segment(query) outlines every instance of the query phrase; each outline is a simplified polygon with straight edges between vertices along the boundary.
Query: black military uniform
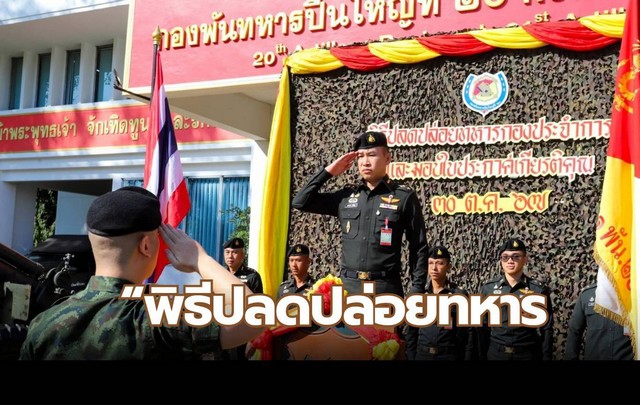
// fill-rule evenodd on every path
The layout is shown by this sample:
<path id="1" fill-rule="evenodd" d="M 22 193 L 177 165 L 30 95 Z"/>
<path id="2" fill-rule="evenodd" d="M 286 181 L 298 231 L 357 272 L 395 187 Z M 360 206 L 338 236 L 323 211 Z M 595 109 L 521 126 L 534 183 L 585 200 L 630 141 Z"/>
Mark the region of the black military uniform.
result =
<path id="1" fill-rule="evenodd" d="M 418 328 L 411 326 L 407 326 L 406 333 L 406 351 L 408 360 L 475 360 L 476 337 L 475 328 L 457 326 L 457 306 L 452 305 L 450 311 L 451 326 L 439 326 L 435 324 Z M 445 286 L 438 294 L 459 294 L 468 296 L 468 292 L 447 279 Z M 438 259 L 443 258 L 450 261 L 450 252 L 443 246 L 435 246 L 430 252 L 428 257 Z M 430 280 L 423 292 L 427 294 L 435 294 Z"/>
<path id="2" fill-rule="evenodd" d="M 263 294 L 263 286 L 260 274 L 255 270 L 243 264 L 236 271 L 233 275 L 238 278 L 250 288 L 253 293 L 259 294 Z M 234 348 L 223 350 L 222 349 L 215 353 L 216 359 L 227 360 L 247 360 L 245 353 L 246 349 L 246 344 L 244 344 Z M 233 238 L 223 243 L 223 249 L 244 249 L 245 247 L 244 241 L 240 238 Z"/>
<path id="3" fill-rule="evenodd" d="M 580 355 L 583 337 L 586 329 L 586 335 L 584 341 L 584 360 L 633 360 L 633 350 L 631 340 L 624 332 L 623 326 L 601 315 L 594 310 L 595 304 L 596 283 L 584 289 L 580 294 L 576 303 L 568 325 L 567 338 L 564 356 L 564 360 L 578 360 Z"/>
<path id="4" fill-rule="evenodd" d="M 263 287 L 260 275 L 257 271 L 249 267 L 243 265 L 233 274 L 243 282 L 250 288 L 252 292 L 257 293 L 263 293 Z"/>
<path id="5" fill-rule="evenodd" d="M 238 278 L 250 288 L 252 292 L 261 294 L 263 291 L 263 286 L 261 278 L 259 273 L 255 270 L 243 264 L 233 275 Z M 223 244 L 223 249 L 229 249 L 227 248 L 238 249 L 244 249 L 245 247 L 244 241 L 240 238 L 232 238 Z"/>
<path id="6" fill-rule="evenodd" d="M 312 287 L 316 280 L 309 274 L 303 285 L 299 287 L 297 287 L 295 279 L 291 278 L 288 280 L 281 283 L 278 290 L 277 294 L 277 298 L 290 294 L 298 294 L 305 295 L 310 288 Z"/>
<path id="7" fill-rule="evenodd" d="M 342 242 L 341 276 L 345 289 L 351 292 L 362 292 L 361 281 L 374 280 L 377 293 L 391 293 L 403 296 L 404 292 L 401 280 L 401 250 L 403 233 L 409 243 L 409 267 L 412 278 L 411 291 L 423 291 L 426 281 L 426 259 L 428 251 L 424 221 L 420 202 L 415 192 L 404 186 L 396 184 L 386 177 L 371 191 L 364 182 L 358 186 L 346 187 L 332 192 L 322 193 L 318 191 L 332 176 L 323 168 L 313 175 L 306 185 L 298 192 L 292 202 L 294 208 L 307 212 L 337 216 L 341 224 Z M 387 146 L 385 134 L 374 132 L 369 132 L 358 137 L 353 150 L 367 149 L 379 146 Z"/>
<path id="8" fill-rule="evenodd" d="M 538 281 L 529 277 L 523 273 L 521 279 L 511 287 L 503 275 L 485 282 L 481 287 L 480 293 L 483 297 L 492 294 L 513 294 L 519 297 L 532 293 L 544 294 L 547 298 L 547 310 L 549 317 L 547 323 L 539 328 L 533 328 L 521 326 L 509 327 L 509 305 L 501 305 L 501 326 L 488 327 L 488 316 L 483 319 L 483 326 L 478 332 L 478 338 L 479 356 L 481 360 L 552 360 L 553 346 L 553 311 L 549 288 Z M 520 239 L 508 239 L 501 247 L 500 254 L 507 250 L 521 251 L 526 255 L 526 246 Z"/>
<path id="9" fill-rule="evenodd" d="M 277 298 L 281 298 L 283 295 L 292 294 L 299 294 L 304 295 L 312 287 L 316 280 L 308 273 L 307 277 L 303 284 L 298 288 L 295 278 L 291 277 L 287 280 L 281 283 L 277 292 Z M 300 244 L 295 244 L 288 252 L 287 257 L 298 256 L 310 256 L 310 251 L 307 245 Z"/>

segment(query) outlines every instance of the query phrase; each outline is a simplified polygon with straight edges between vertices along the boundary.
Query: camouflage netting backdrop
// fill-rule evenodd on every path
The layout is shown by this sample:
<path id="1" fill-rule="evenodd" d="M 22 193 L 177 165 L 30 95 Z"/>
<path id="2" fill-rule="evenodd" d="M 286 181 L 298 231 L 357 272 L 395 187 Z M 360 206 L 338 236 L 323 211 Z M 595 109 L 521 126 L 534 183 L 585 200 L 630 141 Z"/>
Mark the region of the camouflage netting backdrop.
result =
<path id="1" fill-rule="evenodd" d="M 370 73 L 355 72 L 344 68 L 324 74 L 291 75 L 292 141 L 292 198 L 314 172 L 348 151 L 356 136 L 366 130 L 369 124 L 389 122 L 402 128 L 418 128 L 437 121 L 441 127 L 525 123 L 537 123 L 542 116 L 548 121 L 560 122 L 563 116 L 570 115 L 572 120 L 606 119 L 610 117 L 619 44 L 593 52 L 572 52 L 549 47 L 526 51 L 497 50 L 476 56 L 460 58 L 439 57 L 419 64 L 397 65 Z M 552 292 L 555 322 L 555 358 L 560 359 L 564 349 L 568 320 L 580 290 L 595 281 L 597 270 L 592 254 L 608 138 L 582 140 L 402 147 L 391 147 L 392 161 L 415 162 L 434 161 L 437 152 L 447 151 L 451 161 L 462 160 L 466 154 L 472 159 L 505 158 L 511 151 L 516 156 L 523 151 L 533 149 L 532 157 L 549 156 L 554 149 L 563 150 L 565 156 L 595 155 L 595 167 L 592 175 L 579 175 L 572 181 L 560 176 L 480 178 L 441 180 L 399 180 L 418 193 L 423 205 L 429 244 L 445 244 L 453 254 L 453 279 L 472 293 L 477 293 L 482 282 L 501 273 L 497 252 L 499 244 L 508 237 L 517 236 L 527 242 L 530 261 L 525 272 L 549 285 Z M 551 190 L 548 209 L 542 213 L 434 214 L 431 209 L 431 197 L 451 195 L 461 198 L 467 193 L 499 192 L 503 198 L 513 191 L 527 194 Z M 330 273 L 338 275 L 341 252 L 340 227 L 337 218 L 291 211 L 289 244 L 306 243 L 312 248 L 314 260 L 312 272 L 317 278 Z M 510 91 L 506 103 L 485 117 L 467 108 L 462 101 L 462 88 L 469 74 L 479 75 L 485 72 L 492 73 L 505 72 Z M 355 165 L 347 173 L 326 183 L 324 190 L 331 190 L 360 180 Z M 408 259 L 405 240 L 404 264 Z"/>

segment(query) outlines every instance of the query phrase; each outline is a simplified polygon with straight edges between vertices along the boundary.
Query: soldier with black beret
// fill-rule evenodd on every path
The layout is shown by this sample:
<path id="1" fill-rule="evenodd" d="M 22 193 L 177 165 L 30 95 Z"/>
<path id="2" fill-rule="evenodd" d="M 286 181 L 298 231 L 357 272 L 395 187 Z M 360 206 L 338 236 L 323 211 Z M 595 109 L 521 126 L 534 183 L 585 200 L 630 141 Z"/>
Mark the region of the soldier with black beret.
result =
<path id="1" fill-rule="evenodd" d="M 634 360 L 632 341 L 623 326 L 600 314 L 595 311 L 595 300 L 597 283 L 587 287 L 581 292 L 575 305 L 568 324 L 567 337 L 564 355 L 564 360 L 577 360 L 581 358 L 582 347 L 584 342 L 584 350 L 582 358 L 586 360 Z"/>
<path id="2" fill-rule="evenodd" d="M 447 326 L 439 326 L 435 324 L 419 328 L 408 325 L 406 331 L 406 351 L 408 360 L 475 360 L 475 345 L 476 336 L 474 328 L 458 326 L 457 321 L 457 306 L 452 305 L 450 311 L 451 324 Z M 468 296 L 468 292 L 460 287 L 449 278 L 447 274 L 452 267 L 450 251 L 444 246 L 438 245 L 431 249 L 428 256 L 428 272 L 429 278 L 424 293 L 429 294 L 459 294 Z"/>
<path id="3" fill-rule="evenodd" d="M 255 270 L 245 265 L 244 262 L 246 254 L 244 240 L 238 237 L 234 237 L 226 241 L 223 246 L 224 259 L 229 272 L 246 284 L 254 293 L 263 293 L 263 286 L 260 274 Z M 242 345 L 232 349 L 219 351 L 213 354 L 215 358 L 221 360 L 247 360 L 246 351 L 246 345 Z"/>
<path id="4" fill-rule="evenodd" d="M 157 261 L 161 235 L 168 249 L 167 258 L 178 271 L 199 273 L 202 278 L 211 281 L 214 293 L 222 294 L 230 301 L 232 286 L 240 282 L 205 252 L 201 245 L 180 230 L 166 224 L 161 224 L 160 204 L 155 195 L 140 187 L 124 187 L 100 196 L 89 206 L 86 222 L 93 254 L 96 262 L 96 270 L 86 288 L 41 313 L 33 319 L 21 351 L 20 360 L 127 360 L 160 359 L 200 359 L 202 355 L 219 349 L 235 347 L 259 335 L 264 328 L 254 328 L 247 325 L 221 326 L 214 322 L 205 327 L 195 328 L 183 323 L 171 326 L 152 325 L 143 299 L 121 299 L 120 295 L 125 285 L 135 284 L 142 285 L 153 272 Z"/>
<path id="5" fill-rule="evenodd" d="M 257 271 L 245 265 L 244 262 L 246 254 L 244 240 L 236 237 L 231 239 L 230 239 L 223 244 L 225 262 L 229 271 L 238 278 L 250 288 L 253 293 L 263 293 L 263 287 L 260 275 Z"/>
<path id="6" fill-rule="evenodd" d="M 305 244 L 296 244 L 290 248 L 287 255 L 288 257 L 288 265 L 290 274 L 290 278 L 286 281 L 282 282 L 279 287 L 277 293 L 277 298 L 280 298 L 285 295 L 290 294 L 300 294 L 304 295 L 313 285 L 315 281 L 308 272 L 312 261 L 310 254 L 310 249 Z"/>
<path id="7" fill-rule="evenodd" d="M 362 291 L 362 281 L 375 281 L 376 293 L 391 293 L 404 297 L 404 290 L 401 279 L 403 268 L 401 261 L 403 235 L 409 243 L 409 269 L 411 276 L 411 291 L 423 291 L 426 281 L 426 271 L 428 247 L 421 204 L 415 192 L 406 187 L 392 182 L 387 175 L 387 167 L 391 160 L 391 154 L 388 148 L 385 134 L 380 132 L 365 132 L 355 139 L 353 150 L 343 155 L 326 167 L 315 173 L 293 199 L 292 206 L 301 211 L 338 217 L 341 225 L 342 243 L 342 255 L 340 267 L 340 276 L 347 291 L 357 293 Z M 359 185 L 349 186 L 330 192 L 319 192 L 324 184 L 332 178 L 342 174 L 351 167 L 355 160 L 363 182 Z"/>
<path id="8" fill-rule="evenodd" d="M 481 360 L 552 360 L 553 348 L 553 311 L 549 288 L 539 281 L 532 278 L 523 272 L 528 260 L 526 245 L 520 238 L 508 238 L 501 246 L 499 250 L 499 258 L 503 271 L 503 275 L 485 282 L 481 287 L 480 293 L 483 297 L 492 294 L 513 294 L 520 297 L 527 294 L 534 293 L 545 295 L 547 304 L 546 309 L 549 316 L 548 320 L 541 328 L 534 328 L 522 326 L 509 326 L 509 305 L 501 305 L 501 317 L 502 325 L 489 327 L 487 317 L 484 318 L 484 325 L 478 332 L 479 356 Z"/>

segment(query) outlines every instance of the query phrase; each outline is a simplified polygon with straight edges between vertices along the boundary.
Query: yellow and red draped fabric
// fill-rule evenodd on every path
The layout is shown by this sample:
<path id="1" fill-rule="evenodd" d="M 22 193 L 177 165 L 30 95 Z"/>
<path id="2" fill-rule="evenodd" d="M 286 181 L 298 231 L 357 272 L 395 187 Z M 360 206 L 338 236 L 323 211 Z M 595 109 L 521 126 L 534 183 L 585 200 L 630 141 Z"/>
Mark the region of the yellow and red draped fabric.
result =
<path id="1" fill-rule="evenodd" d="M 574 20 L 538 23 L 517 27 L 470 31 L 464 33 L 439 35 L 397 41 L 375 42 L 364 45 L 345 46 L 328 49 L 306 49 L 293 54 L 285 58 L 270 136 L 261 220 L 259 247 L 258 269 L 263 279 L 265 293 L 274 296 L 283 277 L 288 230 L 291 177 L 290 135 L 289 74 L 308 74 L 325 72 L 345 67 L 353 70 L 366 72 L 373 71 L 395 64 L 408 64 L 421 62 L 441 56 L 464 57 L 490 51 L 497 48 L 512 49 L 531 49 L 549 46 L 575 51 L 587 51 L 599 49 L 617 41 L 622 37 L 625 18 L 624 14 L 588 16 Z"/>
<path id="2" fill-rule="evenodd" d="M 638 17 L 640 0 L 630 0 L 620 51 L 611 119 L 610 135 L 603 186 L 594 247 L 594 255 L 599 267 L 596 295 L 596 311 L 626 326 L 631 336 L 636 360 L 640 358 L 638 351 L 638 289 L 640 285 L 637 278 L 638 253 L 640 253 L 640 56 L 640 22 Z"/>

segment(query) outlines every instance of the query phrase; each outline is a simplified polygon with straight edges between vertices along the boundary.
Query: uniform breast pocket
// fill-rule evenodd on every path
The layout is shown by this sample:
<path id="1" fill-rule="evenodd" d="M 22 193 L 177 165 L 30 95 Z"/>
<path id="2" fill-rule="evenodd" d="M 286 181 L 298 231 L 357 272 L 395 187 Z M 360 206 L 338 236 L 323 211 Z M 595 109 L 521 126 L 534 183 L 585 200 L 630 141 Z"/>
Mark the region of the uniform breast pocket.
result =
<path id="1" fill-rule="evenodd" d="M 606 328 L 607 318 L 595 312 L 594 306 L 588 306 L 585 311 L 585 313 L 587 320 L 588 327 L 593 330 L 598 330 Z"/>
<path id="2" fill-rule="evenodd" d="M 360 211 L 356 210 L 343 210 L 341 214 L 341 223 L 342 233 L 343 237 L 347 239 L 351 239 L 355 238 L 358 234 L 359 223 Z"/>

